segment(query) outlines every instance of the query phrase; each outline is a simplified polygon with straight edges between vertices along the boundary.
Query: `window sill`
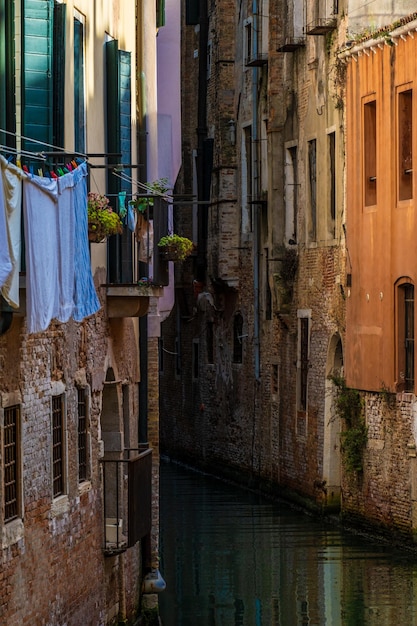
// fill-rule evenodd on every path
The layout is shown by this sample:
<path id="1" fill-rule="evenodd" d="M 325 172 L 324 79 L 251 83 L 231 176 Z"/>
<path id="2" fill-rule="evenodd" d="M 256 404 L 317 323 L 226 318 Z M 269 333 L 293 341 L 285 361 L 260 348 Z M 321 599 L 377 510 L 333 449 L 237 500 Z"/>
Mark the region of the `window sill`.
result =
<path id="1" fill-rule="evenodd" d="M 58 497 L 53 500 L 51 508 L 51 512 L 52 518 L 54 518 L 64 514 L 69 511 L 69 499 L 67 495 L 63 495 Z"/>
<path id="2" fill-rule="evenodd" d="M 5 523 L 2 529 L 2 549 L 7 548 L 15 544 L 19 541 L 24 537 L 24 526 L 23 521 L 20 517 L 9 522 Z"/>

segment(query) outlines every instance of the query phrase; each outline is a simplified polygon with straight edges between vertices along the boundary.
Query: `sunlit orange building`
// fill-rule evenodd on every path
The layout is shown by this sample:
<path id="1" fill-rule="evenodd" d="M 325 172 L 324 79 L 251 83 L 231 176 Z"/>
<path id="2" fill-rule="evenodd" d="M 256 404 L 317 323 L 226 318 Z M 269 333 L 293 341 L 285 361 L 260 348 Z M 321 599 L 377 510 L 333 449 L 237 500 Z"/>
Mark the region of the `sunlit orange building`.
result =
<path id="1" fill-rule="evenodd" d="M 402 21 L 396 28 L 378 31 L 373 38 L 352 47 L 343 55 L 350 60 L 347 67 L 347 122 L 346 129 L 347 151 L 347 198 L 346 221 L 348 250 L 346 344 L 346 377 L 348 386 L 367 390 L 414 391 L 415 330 L 414 313 L 414 286 L 417 280 L 416 213 L 416 176 L 412 157 L 416 152 L 416 121 L 417 40 L 414 36 L 417 23 L 410 18 Z"/>

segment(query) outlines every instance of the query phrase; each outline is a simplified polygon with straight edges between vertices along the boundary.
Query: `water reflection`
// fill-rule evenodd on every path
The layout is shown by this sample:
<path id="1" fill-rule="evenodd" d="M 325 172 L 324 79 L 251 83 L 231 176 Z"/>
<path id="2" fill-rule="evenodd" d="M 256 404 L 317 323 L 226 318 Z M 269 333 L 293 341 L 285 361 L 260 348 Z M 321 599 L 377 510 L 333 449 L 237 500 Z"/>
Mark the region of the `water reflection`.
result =
<path id="1" fill-rule="evenodd" d="M 281 504 L 273 503 L 173 464 L 163 462 L 161 466 L 161 570 L 168 587 L 160 597 L 160 612 L 164 626 L 366 626 L 417 625 L 417 558 L 370 542 L 363 538 L 342 533 L 339 529 L 297 512 Z"/>

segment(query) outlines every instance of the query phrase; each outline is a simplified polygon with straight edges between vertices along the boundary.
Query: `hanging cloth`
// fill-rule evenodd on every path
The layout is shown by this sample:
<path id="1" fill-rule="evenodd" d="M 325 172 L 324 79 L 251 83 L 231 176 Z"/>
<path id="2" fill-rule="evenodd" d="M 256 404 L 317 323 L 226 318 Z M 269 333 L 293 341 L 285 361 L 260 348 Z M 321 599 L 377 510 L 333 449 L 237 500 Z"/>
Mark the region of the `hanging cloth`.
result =
<path id="1" fill-rule="evenodd" d="M 2 288 L 1 293 L 4 298 L 9 305 L 14 308 L 19 308 L 19 277 L 21 257 L 21 216 L 22 194 L 22 178 L 25 176 L 20 168 L 6 160 L 1 154 L 0 156 L 0 174 L 2 181 L 4 197 L 9 248 L 12 265 L 12 270 Z"/>
<path id="2" fill-rule="evenodd" d="M 10 254 L 8 235 L 8 231 L 6 219 L 6 211 L 4 198 L 3 183 L 1 176 L 0 179 L 0 288 L 4 285 L 12 270 L 12 260 Z"/>
<path id="3" fill-rule="evenodd" d="M 59 248 L 58 243 L 58 206 L 57 202 L 58 188 L 57 181 L 29 175 L 23 182 L 23 201 L 26 251 L 26 287 L 27 327 L 28 333 L 42 332 L 48 328 L 49 324 L 58 311 L 59 296 L 58 265 Z"/>
<path id="4" fill-rule="evenodd" d="M 87 174 L 87 163 L 83 162 L 72 172 L 74 184 L 73 197 L 75 221 L 75 271 L 74 294 L 74 308 L 73 317 L 75 321 L 80 321 L 84 318 L 94 314 L 100 309 L 100 303 L 96 291 L 91 270 L 91 264 L 88 239 L 88 218 L 87 205 L 88 201 L 86 180 Z"/>

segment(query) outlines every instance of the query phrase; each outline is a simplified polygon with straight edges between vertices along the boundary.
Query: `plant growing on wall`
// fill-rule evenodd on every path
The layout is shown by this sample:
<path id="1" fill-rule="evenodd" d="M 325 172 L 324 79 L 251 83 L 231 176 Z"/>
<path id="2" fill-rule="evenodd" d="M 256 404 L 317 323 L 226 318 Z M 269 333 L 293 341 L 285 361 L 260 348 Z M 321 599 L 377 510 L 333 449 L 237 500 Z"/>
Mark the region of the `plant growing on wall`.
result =
<path id="1" fill-rule="evenodd" d="M 343 462 L 348 474 L 363 472 L 363 451 L 366 445 L 368 436 L 368 431 L 363 414 L 363 403 L 359 391 L 347 387 L 345 380 L 342 376 L 336 375 L 332 375 L 328 378 L 334 383 L 336 389 L 335 406 L 337 415 L 344 420 L 345 427 L 341 434 L 341 447 Z"/>

